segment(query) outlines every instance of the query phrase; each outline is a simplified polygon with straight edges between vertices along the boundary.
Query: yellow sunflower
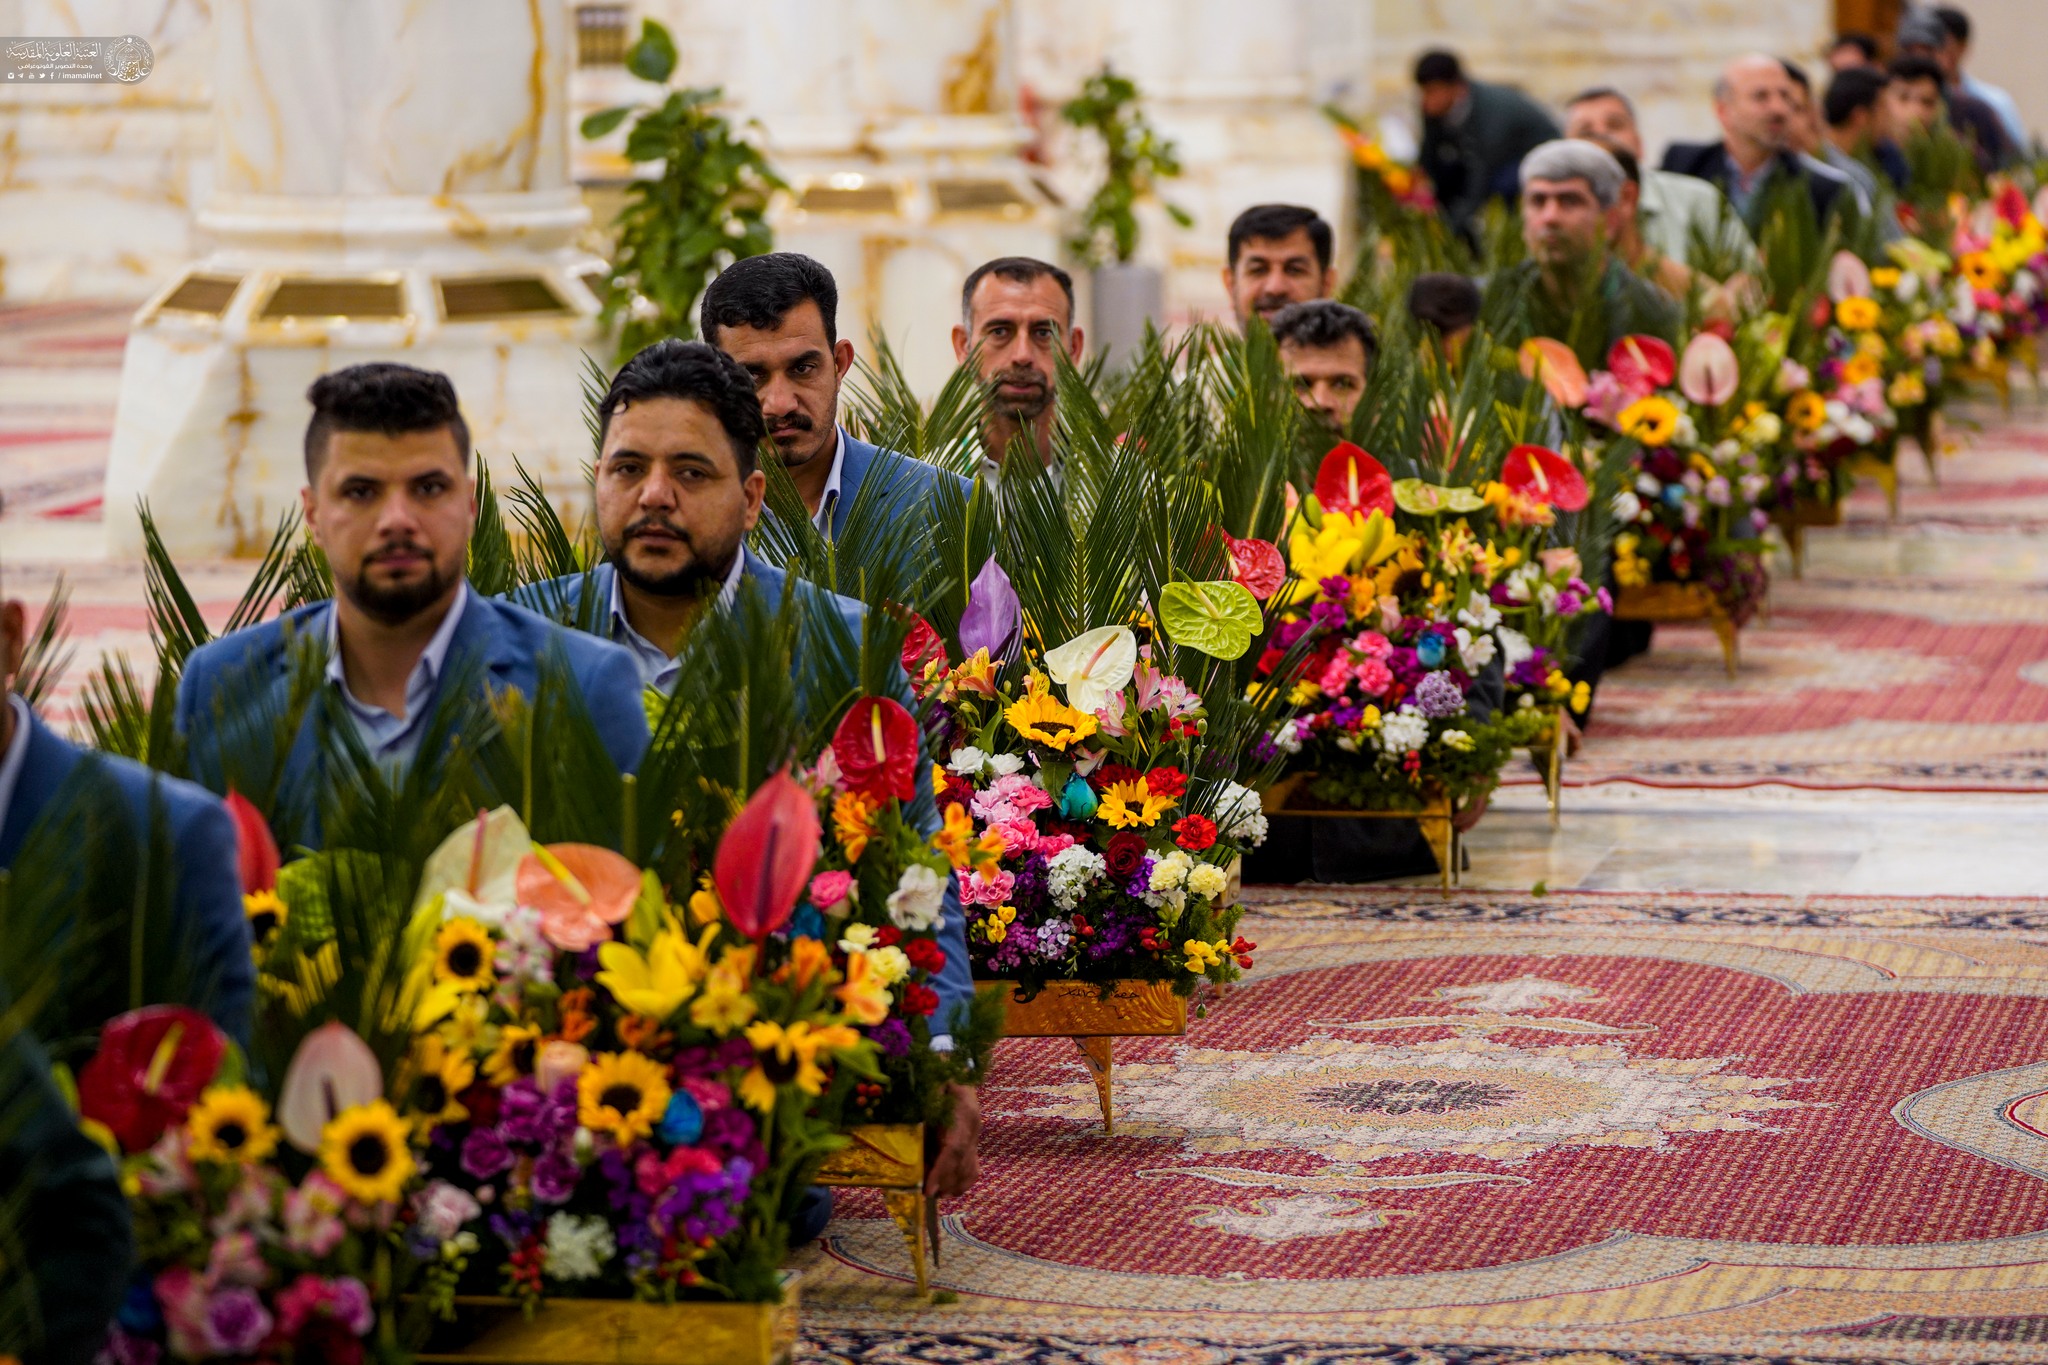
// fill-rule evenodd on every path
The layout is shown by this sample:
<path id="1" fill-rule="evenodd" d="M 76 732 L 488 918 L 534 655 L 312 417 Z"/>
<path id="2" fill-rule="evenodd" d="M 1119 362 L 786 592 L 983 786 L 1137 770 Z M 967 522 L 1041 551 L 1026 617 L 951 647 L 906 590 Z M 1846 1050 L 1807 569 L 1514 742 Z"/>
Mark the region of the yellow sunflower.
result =
<path id="1" fill-rule="evenodd" d="M 630 1052 L 599 1054 L 578 1078 L 578 1120 L 594 1132 L 611 1134 L 621 1148 L 650 1135 L 666 1111 L 671 1092 L 664 1067 L 641 1053 Z"/>
<path id="2" fill-rule="evenodd" d="M 434 972 L 437 981 L 465 990 L 486 990 L 493 984 L 494 945 L 488 931 L 478 922 L 466 917 L 457 917 L 443 925 L 436 937 Z"/>
<path id="3" fill-rule="evenodd" d="M 345 1110 L 323 1128 L 320 1155 L 323 1170 L 349 1197 L 366 1204 L 397 1201 L 417 1167 L 408 1145 L 408 1126 L 387 1101 L 381 1099 Z"/>
<path id="4" fill-rule="evenodd" d="M 1104 792 L 1096 815 L 1115 829 L 1150 827 L 1176 804 L 1174 798 L 1152 794 L 1143 780 L 1111 783 Z"/>
<path id="5" fill-rule="evenodd" d="M 1853 296 L 1840 301 L 1836 309 L 1836 320 L 1840 326 L 1849 331 L 1866 331 L 1877 326 L 1881 315 L 1881 308 L 1874 299 L 1858 296 Z"/>
<path id="6" fill-rule="evenodd" d="M 1621 411 L 1618 420 L 1621 432 L 1647 446 L 1657 447 L 1667 444 L 1676 433 L 1679 416 L 1677 407 L 1669 400 L 1652 395 L 1635 401 Z"/>
<path id="7" fill-rule="evenodd" d="M 1050 695 L 1044 677 L 1034 674 L 1025 698 L 1011 704 L 1004 712 L 1005 719 L 1015 731 L 1027 740 L 1046 744 L 1062 752 L 1069 746 L 1094 734 L 1099 726 L 1094 716 L 1059 701 Z"/>
<path id="8" fill-rule="evenodd" d="M 208 1089 L 188 1113 L 186 1124 L 188 1154 L 194 1161 L 247 1164 L 262 1162 L 275 1151 L 279 1131 L 268 1123 L 269 1112 L 265 1103 L 255 1092 L 243 1086 L 218 1086 Z"/>
<path id="9" fill-rule="evenodd" d="M 1786 418 L 1798 429 L 1809 432 L 1817 430 L 1826 420 L 1826 405 L 1819 395 L 1811 391 L 1802 391 L 1792 396 L 1787 405 Z"/>
<path id="10" fill-rule="evenodd" d="M 265 890 L 244 894 L 243 905 L 252 947 L 259 950 L 267 947 L 288 919 L 288 908 L 274 891 Z"/>
<path id="11" fill-rule="evenodd" d="M 543 1031 L 537 1026 L 507 1024 L 500 1028 L 496 1046 L 484 1063 L 485 1077 L 494 1086 L 505 1086 L 523 1077 L 532 1077 L 535 1073 L 538 1053 Z"/>
<path id="12" fill-rule="evenodd" d="M 427 1128 L 463 1121 L 469 1112 L 458 1097 L 475 1082 L 475 1064 L 469 1056 L 449 1048 L 438 1035 L 429 1034 L 420 1039 L 413 1054 L 413 1080 L 407 1094 L 407 1108 L 413 1121 Z"/>

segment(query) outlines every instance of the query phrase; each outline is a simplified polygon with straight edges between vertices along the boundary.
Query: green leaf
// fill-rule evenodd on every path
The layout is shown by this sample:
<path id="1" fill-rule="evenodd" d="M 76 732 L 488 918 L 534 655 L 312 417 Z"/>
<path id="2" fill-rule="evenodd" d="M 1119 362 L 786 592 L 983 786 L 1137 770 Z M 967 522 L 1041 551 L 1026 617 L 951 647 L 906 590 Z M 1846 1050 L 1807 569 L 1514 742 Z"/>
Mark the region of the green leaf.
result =
<path id="1" fill-rule="evenodd" d="M 1418 478 L 1404 478 L 1394 482 L 1393 489 L 1396 504 L 1402 510 L 1417 516 L 1434 516 L 1446 511 L 1463 514 L 1478 511 L 1486 505 L 1483 498 L 1468 488 L 1442 486 L 1428 483 Z"/>
<path id="2" fill-rule="evenodd" d="M 619 106 L 587 116 L 580 124 L 581 135 L 587 139 L 602 138 L 616 128 L 632 110 L 632 106 Z"/>
<path id="3" fill-rule="evenodd" d="M 1242 657 L 1264 624 L 1258 602 L 1244 586 L 1228 580 L 1196 583 L 1172 582 L 1161 591 L 1159 618 L 1162 628 L 1175 643 L 1227 661 Z"/>
<path id="4" fill-rule="evenodd" d="M 677 61 L 677 50 L 666 27 L 651 19 L 643 20 L 642 34 L 627 52 L 626 66 L 637 77 L 657 84 L 666 82 L 673 72 Z"/>

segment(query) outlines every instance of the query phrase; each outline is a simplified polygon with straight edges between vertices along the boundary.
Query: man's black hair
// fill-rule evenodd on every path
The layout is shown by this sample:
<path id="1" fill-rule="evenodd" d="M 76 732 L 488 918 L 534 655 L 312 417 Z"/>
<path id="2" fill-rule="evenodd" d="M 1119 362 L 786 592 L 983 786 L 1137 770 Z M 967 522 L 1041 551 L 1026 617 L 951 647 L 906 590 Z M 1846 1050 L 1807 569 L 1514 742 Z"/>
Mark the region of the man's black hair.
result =
<path id="1" fill-rule="evenodd" d="M 1407 308 L 1412 317 L 1446 335 L 1475 325 L 1481 311 L 1482 295 L 1478 285 L 1468 277 L 1452 273 L 1435 272 L 1418 275 L 1411 284 L 1407 297 Z"/>
<path id="2" fill-rule="evenodd" d="M 1950 37 L 1960 44 L 1966 45 L 1970 42 L 1972 30 L 1971 20 L 1966 12 L 1954 6 L 1935 6 L 1932 11 L 1935 18 L 1939 21 Z"/>
<path id="3" fill-rule="evenodd" d="M 1946 76 L 1938 62 L 1932 57 L 1906 55 L 1893 58 L 1887 69 L 1891 80 L 1911 82 L 1922 80 L 1932 80 L 1939 91 L 1946 94 Z"/>
<path id="4" fill-rule="evenodd" d="M 1379 349 L 1378 335 L 1370 317 L 1356 308 L 1330 299 L 1317 299 L 1290 304 L 1278 311 L 1272 319 L 1271 328 L 1278 343 L 1314 349 L 1338 346 L 1347 338 L 1355 338 L 1361 343 L 1368 375 L 1376 361 Z"/>
<path id="5" fill-rule="evenodd" d="M 1413 75 L 1414 83 L 1418 86 L 1444 82 L 1463 83 L 1466 79 L 1460 59 L 1455 53 L 1442 49 L 1432 49 L 1421 54 L 1415 62 Z"/>
<path id="6" fill-rule="evenodd" d="M 713 411 L 731 443 L 740 478 L 748 478 L 758 467 L 759 446 L 766 436 L 765 423 L 753 381 L 742 365 L 712 345 L 669 338 L 649 345 L 629 360 L 617 373 L 598 409 L 601 448 L 612 417 L 630 404 L 658 398 L 700 401 Z"/>
<path id="7" fill-rule="evenodd" d="M 1780 63 L 1788 77 L 1803 92 L 1810 98 L 1812 93 L 1811 79 L 1800 65 L 1787 58 L 1779 58 Z"/>
<path id="8" fill-rule="evenodd" d="M 1620 167 L 1627 181 L 1640 187 L 1641 183 L 1641 171 L 1638 159 L 1630 152 L 1624 148 L 1616 147 L 1605 148 Z"/>
<path id="9" fill-rule="evenodd" d="M 837 345 L 836 318 L 838 295 L 835 279 L 823 265 L 808 256 L 792 252 L 777 252 L 739 259 L 722 271 L 706 289 L 700 307 L 699 331 L 704 340 L 715 345 L 721 329 L 742 326 L 762 330 L 775 330 L 790 311 L 807 300 L 816 304 L 821 315 L 828 345 Z"/>
<path id="10" fill-rule="evenodd" d="M 1298 231 L 1306 230 L 1322 270 L 1329 270 L 1333 256 L 1334 244 L 1331 226 L 1313 209 L 1304 206 L 1283 204 L 1260 204 L 1244 210 L 1232 223 L 1228 235 L 1228 266 L 1234 270 L 1244 244 L 1251 239 L 1281 241 Z"/>
<path id="11" fill-rule="evenodd" d="M 1071 274 L 1063 268 L 1036 258 L 1020 256 L 1008 256 L 991 260 L 975 268 L 967 277 L 962 289 L 961 300 L 963 326 L 970 325 L 973 295 L 982 280 L 990 275 L 1016 283 L 1028 285 L 1039 279 L 1050 277 L 1059 285 L 1066 299 L 1069 329 L 1075 321 L 1075 298 Z"/>
<path id="12" fill-rule="evenodd" d="M 1829 126 L 1838 128 L 1847 125 L 1859 110 L 1874 109 L 1891 78 L 1885 71 L 1872 67 L 1857 67 L 1838 72 L 1831 82 L 1824 98 L 1823 112 Z"/>
<path id="13" fill-rule="evenodd" d="M 397 362 L 366 362 L 320 375 L 306 392 L 313 411 L 304 436 L 304 457 L 308 481 L 315 481 L 326 456 L 330 435 L 336 431 L 375 432 L 391 436 L 449 428 L 461 460 L 466 464 L 472 453 L 469 430 L 461 413 L 455 390 L 447 375 Z"/>
<path id="14" fill-rule="evenodd" d="M 1865 62 L 1873 66 L 1878 64 L 1881 54 L 1880 44 L 1874 36 L 1866 32 L 1858 31 L 1846 31 L 1837 35 L 1828 50 L 1832 52 L 1844 46 L 1853 46 L 1859 51 Z"/>

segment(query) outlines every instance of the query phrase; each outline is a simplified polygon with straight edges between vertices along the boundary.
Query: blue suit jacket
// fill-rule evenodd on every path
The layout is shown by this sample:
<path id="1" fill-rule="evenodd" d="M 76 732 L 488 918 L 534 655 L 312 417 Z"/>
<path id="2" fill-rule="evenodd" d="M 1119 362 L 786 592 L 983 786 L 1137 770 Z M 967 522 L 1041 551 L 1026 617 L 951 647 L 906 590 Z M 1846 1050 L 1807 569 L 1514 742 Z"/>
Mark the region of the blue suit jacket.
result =
<path id="1" fill-rule="evenodd" d="M 11 868 L 30 832 L 66 782 L 91 757 L 122 793 L 137 839 L 147 838 L 159 811 L 177 861 L 173 935 L 194 958 L 192 965 L 206 998 L 186 1003 L 204 1007 L 227 1034 L 247 1044 L 255 978 L 246 918 L 243 910 L 235 830 L 222 803 L 206 790 L 112 755 L 92 754 L 64 740 L 32 716 L 24 765 L 0 831 L 0 869 Z M 80 847 L 80 858 L 118 856 L 114 850 Z"/>
<path id="2" fill-rule="evenodd" d="M 875 487 L 870 499 L 879 498 L 890 519 L 919 513 L 929 518 L 933 493 L 942 486 L 954 486 L 964 498 L 971 488 L 971 480 L 937 466 L 860 440 L 845 433 L 845 453 L 841 471 L 841 489 L 831 517 L 830 533 L 835 540 L 843 536 L 852 507 L 869 484 Z"/>
<path id="3" fill-rule="evenodd" d="M 605 562 L 584 573 L 531 584 L 515 590 L 511 597 L 549 615 L 574 620 L 585 620 L 603 630 L 610 630 L 609 605 L 617 569 Z M 949 880 L 936 940 L 947 956 L 945 967 L 930 983 L 941 1001 L 932 1025 L 934 1034 L 945 1034 L 958 1025 L 953 1022 L 973 999 L 974 989 L 968 957 L 964 918 L 955 881 Z M 767 610 L 778 611 L 791 587 L 788 573 L 743 550 L 742 577 L 755 581 Z M 930 766 L 921 755 L 917 773 L 918 796 L 908 814 L 928 835 L 937 831 L 938 821 L 930 784 Z M 855 640 L 860 639 L 867 611 L 861 603 L 798 580 L 798 591 L 829 595 Z M 915 713 L 906 677 L 896 699 Z M 585 592 L 592 594 L 598 604 L 595 612 L 585 613 L 580 610 Z M 848 470 L 853 466 L 852 441 L 849 437 Z"/>
<path id="4" fill-rule="evenodd" d="M 558 626 L 532 612 L 472 592 L 451 642 L 442 677 L 447 678 L 462 659 L 478 659 L 493 687 L 531 696 L 537 684 L 540 660 L 558 648 L 569 665 L 608 752 L 623 773 L 636 769 L 649 739 L 637 670 L 627 650 Z M 193 775 L 212 785 L 221 780 L 222 756 L 212 722 L 216 707 L 232 708 L 242 696 L 258 696 L 281 708 L 290 686 L 294 640 L 325 641 L 333 603 L 321 600 L 207 644 L 189 656 L 179 686 L 176 717 L 178 732 L 188 740 Z M 291 786 L 313 780 L 319 760 L 314 713 L 309 709 L 287 761 L 284 782 Z"/>

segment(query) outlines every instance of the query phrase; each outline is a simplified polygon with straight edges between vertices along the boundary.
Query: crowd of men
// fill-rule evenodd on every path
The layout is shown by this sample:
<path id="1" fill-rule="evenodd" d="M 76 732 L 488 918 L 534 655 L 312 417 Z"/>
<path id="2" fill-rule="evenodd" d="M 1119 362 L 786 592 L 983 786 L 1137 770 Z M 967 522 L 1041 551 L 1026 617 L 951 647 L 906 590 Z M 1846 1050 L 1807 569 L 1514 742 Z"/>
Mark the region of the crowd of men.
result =
<path id="1" fill-rule="evenodd" d="M 814 593 L 746 549 L 767 495 L 760 450 L 770 441 L 820 533 L 838 538 L 862 499 L 893 521 L 925 515 L 943 486 L 965 493 L 969 479 L 857 438 L 841 422 L 841 395 L 856 349 L 838 330 L 838 291 L 829 270 L 801 254 L 777 253 L 735 262 L 703 294 L 698 341 L 663 340 L 624 364 L 601 401 L 593 500 L 605 562 L 592 573 L 523 588 L 514 602 L 483 597 L 464 578 L 478 508 L 468 431 L 448 378 L 398 363 L 361 364 L 320 377 L 306 395 L 304 523 L 332 569 L 334 596 L 203 646 L 186 663 L 176 718 L 198 786 L 114 758 L 90 759 L 134 825 L 165 829 L 177 864 L 169 900 L 180 942 L 203 968 L 205 1006 L 232 1037 L 249 1035 L 253 976 L 219 751 L 235 714 L 290 687 L 294 641 L 319 640 L 328 652 L 325 680 L 369 755 L 398 770 L 415 761 L 444 683 L 480 671 L 496 689 L 531 693 L 542 658 L 564 659 L 616 764 L 630 772 L 650 742 L 642 691 L 675 689 L 683 644 L 704 613 L 728 608 L 747 582 L 771 610 L 791 591 Z M 1754 218 L 1770 181 L 1803 187 L 1817 213 L 1878 209 L 1907 173 L 1898 144 L 1911 126 L 1946 117 L 1988 166 L 2005 162 L 2027 139 L 2009 95 L 1963 74 L 1971 30 L 1961 12 L 1946 8 L 1910 15 L 1887 66 L 1870 38 L 1846 34 L 1829 50 L 1830 82 L 1820 96 L 1796 64 L 1760 54 L 1731 61 L 1713 90 L 1719 140 L 1672 146 L 1650 167 L 1630 97 L 1614 86 L 1584 90 L 1555 115 L 1518 91 L 1469 79 L 1454 54 L 1426 53 L 1414 67 L 1425 128 L 1421 155 L 1447 217 L 1465 232 L 1489 198 L 1519 203 L 1528 259 L 1484 281 L 1425 274 L 1408 293 L 1408 311 L 1452 353 L 1498 298 L 1519 298 L 1537 330 L 1564 337 L 1574 317 L 1596 323 L 1569 341 L 1592 363 L 1623 333 L 1676 334 L 1682 298 L 1696 287 L 1730 296 L 1755 268 Z M 1381 339 L 1367 314 L 1337 301 L 1332 225 L 1311 208 L 1270 203 L 1245 210 L 1229 228 L 1222 280 L 1237 325 L 1270 327 L 1302 404 L 1333 430 L 1345 428 L 1366 391 Z M 1015 457 L 1054 463 L 1059 365 L 1085 354 L 1070 275 L 1049 261 L 1006 256 L 968 274 L 952 339 L 958 361 L 975 366 L 985 394 L 982 476 Z M 9 869 L 89 759 L 9 690 L 0 706 L 0 873 Z M 35 1166 L 44 1248 L 58 1260 L 106 1233 L 78 1214 L 81 1184 L 105 1177 L 86 1150 Z M 976 1179 L 979 1104 L 964 1086 L 929 1189 L 959 1194 Z M 948 903 L 943 1011 L 961 1008 L 973 991 L 958 899 Z M 29 637 L 21 603 L 0 602 L 0 683 L 12 687 Z M 309 719 L 287 762 L 287 780 L 318 786 L 322 759 Z M 68 1123 L 31 1125 L 18 1141 L 65 1147 Z M 0 1151 L 0 1194 L 30 1166 Z M 829 604 L 857 632 L 863 606 L 840 597 Z M 56 1302 L 49 1325 L 61 1333 L 79 1314 Z M 1702 243 L 1726 277 L 1701 279 Z M 555 624 L 574 615 L 592 624 L 586 633 Z M 597 609 L 567 614 L 587 592 Z"/>

